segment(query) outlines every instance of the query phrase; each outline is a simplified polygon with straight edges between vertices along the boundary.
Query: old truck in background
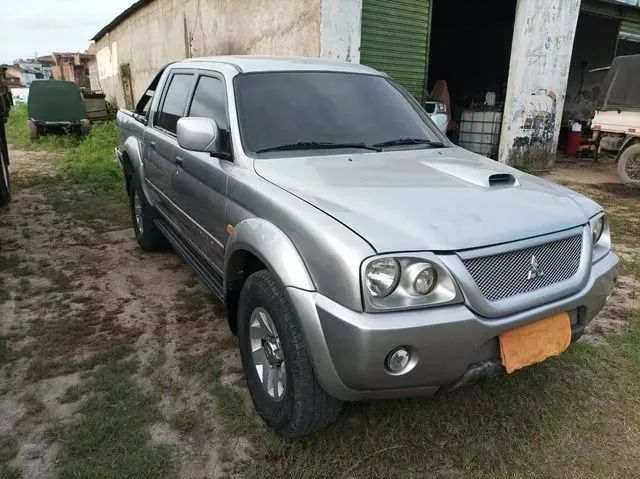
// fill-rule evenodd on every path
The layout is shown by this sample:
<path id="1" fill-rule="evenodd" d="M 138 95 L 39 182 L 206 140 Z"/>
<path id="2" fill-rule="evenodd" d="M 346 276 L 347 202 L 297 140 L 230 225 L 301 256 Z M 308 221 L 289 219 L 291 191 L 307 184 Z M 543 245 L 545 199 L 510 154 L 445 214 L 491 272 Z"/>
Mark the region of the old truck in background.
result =
<path id="1" fill-rule="evenodd" d="M 5 124 L 8 118 L 9 112 L 12 105 L 12 96 L 6 81 L 6 70 L 0 66 L 0 206 L 9 202 L 11 194 L 9 171 L 9 164 L 8 147 L 5 129 Z"/>
<path id="2" fill-rule="evenodd" d="M 627 184 L 640 185 L 640 84 L 638 80 L 640 76 L 640 55 L 630 55 L 615 58 L 609 70 L 603 86 L 603 94 L 592 121 L 592 126 L 599 153 L 603 151 L 615 153 L 618 164 L 618 173 L 622 181 Z"/>
<path id="3" fill-rule="evenodd" d="M 53 133 L 78 134 L 84 137 L 90 132 L 90 121 L 87 114 L 87 106 L 81 94 L 80 88 L 74 83 L 69 81 L 49 80 L 36 80 L 31 83 L 27 102 L 28 116 L 27 129 L 31 140 L 36 140 L 42 135 Z"/>

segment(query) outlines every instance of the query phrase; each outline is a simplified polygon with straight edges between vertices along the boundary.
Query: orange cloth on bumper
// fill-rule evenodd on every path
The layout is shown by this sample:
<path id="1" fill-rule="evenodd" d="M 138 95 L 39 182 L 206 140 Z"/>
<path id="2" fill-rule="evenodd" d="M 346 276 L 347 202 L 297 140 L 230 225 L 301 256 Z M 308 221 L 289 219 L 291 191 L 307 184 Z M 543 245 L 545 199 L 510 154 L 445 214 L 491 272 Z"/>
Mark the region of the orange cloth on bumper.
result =
<path id="1" fill-rule="evenodd" d="M 563 313 L 502 333 L 499 337 L 501 358 L 503 366 L 509 374 L 516 370 L 544 360 L 549 357 L 559 355 L 567 349 L 571 341 L 571 332 L 570 319 L 568 313 Z"/>

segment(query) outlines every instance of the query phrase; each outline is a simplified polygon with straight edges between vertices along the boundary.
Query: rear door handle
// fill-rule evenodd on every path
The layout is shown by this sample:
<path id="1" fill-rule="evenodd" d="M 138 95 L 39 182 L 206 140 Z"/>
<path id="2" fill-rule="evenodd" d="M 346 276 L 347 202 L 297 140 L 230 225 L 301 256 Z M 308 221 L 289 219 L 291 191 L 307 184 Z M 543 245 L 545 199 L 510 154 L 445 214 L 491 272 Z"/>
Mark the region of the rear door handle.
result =
<path id="1" fill-rule="evenodd" d="M 150 148 L 153 150 L 157 149 L 156 148 L 156 142 L 153 140 L 151 140 L 149 144 Z"/>
<path id="2" fill-rule="evenodd" d="M 177 166 L 182 167 L 184 162 L 183 158 L 179 156 L 176 156 L 175 158 L 175 162 Z"/>

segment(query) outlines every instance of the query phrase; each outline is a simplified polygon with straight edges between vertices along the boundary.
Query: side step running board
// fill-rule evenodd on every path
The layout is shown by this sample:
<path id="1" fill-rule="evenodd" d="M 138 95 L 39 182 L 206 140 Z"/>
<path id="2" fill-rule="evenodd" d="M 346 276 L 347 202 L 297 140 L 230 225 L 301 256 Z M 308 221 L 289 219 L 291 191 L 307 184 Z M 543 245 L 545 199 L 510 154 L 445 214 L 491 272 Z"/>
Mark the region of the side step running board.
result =
<path id="1" fill-rule="evenodd" d="M 165 219 L 158 219 L 154 221 L 156 226 L 163 234 L 183 259 L 190 265 L 206 286 L 220 301 L 224 302 L 223 280 L 222 276 L 209 265 L 206 260 L 185 241 Z"/>

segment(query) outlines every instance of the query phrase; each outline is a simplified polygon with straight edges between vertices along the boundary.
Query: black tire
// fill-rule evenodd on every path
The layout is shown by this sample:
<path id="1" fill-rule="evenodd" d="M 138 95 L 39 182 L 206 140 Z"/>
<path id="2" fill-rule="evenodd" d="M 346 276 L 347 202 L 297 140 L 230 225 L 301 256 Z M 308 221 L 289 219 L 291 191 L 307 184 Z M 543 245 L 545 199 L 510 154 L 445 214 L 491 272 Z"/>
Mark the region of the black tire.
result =
<path id="1" fill-rule="evenodd" d="M 91 125 L 90 120 L 86 119 L 82 119 L 80 122 L 80 135 L 83 139 L 89 135 L 91 129 Z"/>
<path id="2" fill-rule="evenodd" d="M 238 312 L 238 329 L 241 357 L 248 387 L 256 410 L 270 428 L 279 435 L 290 438 L 302 436 L 324 427 L 334 422 L 339 414 L 342 403 L 325 392 L 317 381 L 306 349 L 304 336 L 298 319 L 287 298 L 284 289 L 266 269 L 251 275 L 246 281 L 240 293 Z M 264 390 L 252 357 L 250 341 L 250 327 L 251 316 L 256 308 L 263 308 L 269 314 L 278 333 L 285 364 L 286 384 L 281 399 L 274 399 Z"/>
<path id="3" fill-rule="evenodd" d="M 618 174 L 624 184 L 637 186 L 640 185 L 640 143 L 636 143 L 626 148 L 622 153 L 619 159 L 618 166 Z"/>
<path id="4" fill-rule="evenodd" d="M 147 251 L 156 251 L 167 247 L 167 240 L 157 228 L 154 222 L 159 216 L 155 209 L 149 205 L 143 192 L 135 177 L 132 177 L 128 183 L 130 188 L 129 195 L 131 215 L 133 227 L 138 243 L 142 250 Z M 140 216 L 137 220 L 136 207 L 136 198 L 138 199 L 140 208 Z"/>
<path id="5" fill-rule="evenodd" d="M 7 154 L 7 150 L 5 146 L 0 139 L 0 206 L 6 204 L 10 201 L 11 197 L 11 185 L 9 169 L 9 160 Z"/>
<path id="6" fill-rule="evenodd" d="M 28 132 L 30 140 L 34 141 L 39 139 L 40 133 L 40 131 L 38 125 L 32 120 L 28 120 L 27 125 Z"/>

